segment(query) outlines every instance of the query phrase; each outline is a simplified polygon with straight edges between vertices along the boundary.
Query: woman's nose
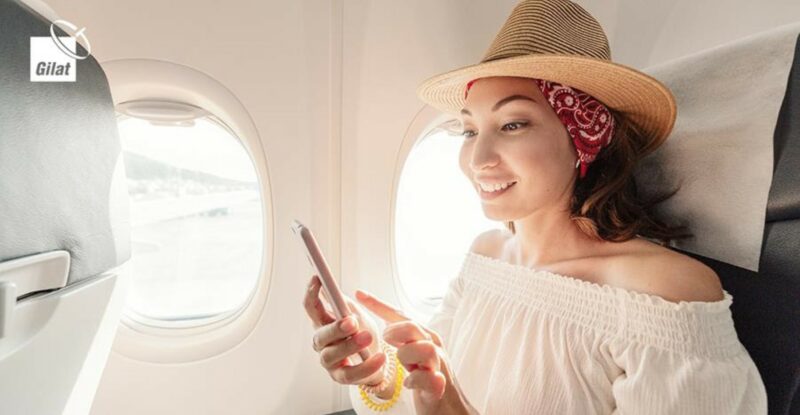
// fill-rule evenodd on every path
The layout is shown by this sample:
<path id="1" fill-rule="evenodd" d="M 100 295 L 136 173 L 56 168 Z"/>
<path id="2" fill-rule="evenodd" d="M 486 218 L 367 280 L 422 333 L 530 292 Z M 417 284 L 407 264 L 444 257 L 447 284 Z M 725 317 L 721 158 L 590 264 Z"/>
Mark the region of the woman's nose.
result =
<path id="1" fill-rule="evenodd" d="M 483 139 L 485 140 L 477 140 L 472 150 L 470 166 L 475 172 L 498 164 L 500 157 L 492 140 Z"/>

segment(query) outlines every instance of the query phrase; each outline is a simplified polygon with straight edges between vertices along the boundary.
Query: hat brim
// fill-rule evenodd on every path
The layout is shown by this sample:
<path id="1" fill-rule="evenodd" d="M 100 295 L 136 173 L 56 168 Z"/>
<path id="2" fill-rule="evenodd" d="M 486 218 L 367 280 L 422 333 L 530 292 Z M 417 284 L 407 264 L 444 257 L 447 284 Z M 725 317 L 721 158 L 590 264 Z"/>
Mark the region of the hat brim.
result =
<path id="1" fill-rule="evenodd" d="M 672 130 L 677 113 L 675 99 L 667 87 L 653 77 L 627 66 L 604 60 L 575 56 L 538 54 L 512 57 L 472 65 L 444 73 L 425 80 L 417 89 L 418 96 L 427 104 L 439 110 L 456 116 L 464 106 L 464 95 L 466 84 L 473 79 L 496 76 L 504 76 L 536 78 L 552 81 L 578 89 L 591 95 L 610 108 L 623 113 L 652 141 L 646 147 L 652 150 L 662 144 Z"/>

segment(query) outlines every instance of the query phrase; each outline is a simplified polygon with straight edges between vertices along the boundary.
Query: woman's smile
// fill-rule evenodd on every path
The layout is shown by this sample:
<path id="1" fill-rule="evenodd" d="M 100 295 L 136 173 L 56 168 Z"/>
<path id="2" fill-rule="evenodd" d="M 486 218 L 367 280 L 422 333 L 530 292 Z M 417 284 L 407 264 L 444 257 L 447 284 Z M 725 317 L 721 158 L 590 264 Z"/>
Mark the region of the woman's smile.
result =
<path id="1" fill-rule="evenodd" d="M 489 200 L 494 199 L 498 197 L 503 194 L 507 193 L 517 182 L 515 181 L 503 189 L 501 189 L 494 191 L 484 191 L 480 184 L 477 185 L 478 192 L 482 200 Z"/>

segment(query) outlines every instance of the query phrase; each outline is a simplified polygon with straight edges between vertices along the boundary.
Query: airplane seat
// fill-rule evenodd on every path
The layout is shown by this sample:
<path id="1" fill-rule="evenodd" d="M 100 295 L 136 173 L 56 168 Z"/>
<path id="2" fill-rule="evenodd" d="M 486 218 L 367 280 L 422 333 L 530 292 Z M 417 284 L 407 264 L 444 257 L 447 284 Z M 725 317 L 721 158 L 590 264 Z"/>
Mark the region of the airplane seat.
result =
<path id="1" fill-rule="evenodd" d="M 12 415 L 49 414 L 88 414 L 118 326 L 125 299 L 125 265 L 130 257 L 130 227 L 128 215 L 128 195 L 113 103 L 105 74 L 94 57 L 74 61 L 75 82 L 31 82 L 31 36 L 50 39 L 51 21 L 17 0 L 0 0 L 0 156 L 0 413 Z M 68 36 L 56 26 L 57 36 Z M 78 56 L 87 51 L 79 45 Z"/>
<path id="2" fill-rule="evenodd" d="M 785 93 L 782 100 L 773 138 L 774 146 L 773 176 L 766 208 L 766 219 L 758 271 L 756 272 L 677 248 L 673 249 L 702 261 L 717 272 L 724 287 L 734 298 L 731 310 L 739 338 L 756 364 L 764 382 L 768 397 L 769 415 L 800 414 L 800 328 L 800 36 L 796 37 L 794 53 Z M 759 86 L 731 85 L 731 88 Z M 709 148 L 709 158 L 715 153 Z"/>

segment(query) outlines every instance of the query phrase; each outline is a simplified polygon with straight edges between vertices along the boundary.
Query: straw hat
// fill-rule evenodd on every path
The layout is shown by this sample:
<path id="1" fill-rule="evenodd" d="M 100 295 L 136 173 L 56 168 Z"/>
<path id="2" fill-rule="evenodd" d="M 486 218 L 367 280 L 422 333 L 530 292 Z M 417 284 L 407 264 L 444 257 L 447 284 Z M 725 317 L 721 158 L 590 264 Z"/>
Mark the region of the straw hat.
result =
<path id="1" fill-rule="evenodd" d="M 493 76 L 507 76 L 537 78 L 552 81 L 578 89 L 591 95 L 610 108 L 623 113 L 652 141 L 645 147 L 651 150 L 662 144 L 672 130 L 677 111 L 674 97 L 666 86 L 648 75 L 629 67 L 612 62 L 607 37 L 598 22 L 580 6 L 568 0 L 523 0 L 513 10 L 494 40 L 480 63 L 447 72 L 428 79 L 418 87 L 417 94 L 427 104 L 444 112 L 456 115 L 463 108 L 466 83 L 474 79 Z"/>

